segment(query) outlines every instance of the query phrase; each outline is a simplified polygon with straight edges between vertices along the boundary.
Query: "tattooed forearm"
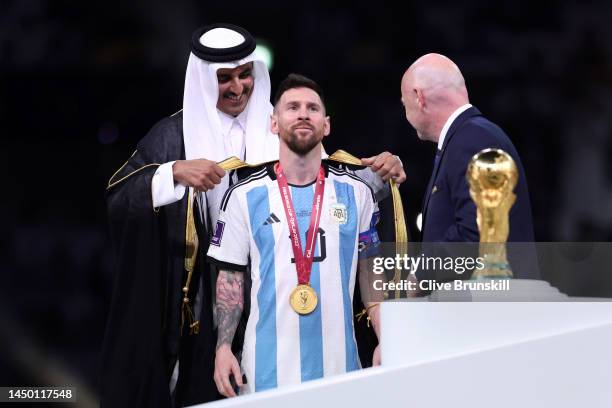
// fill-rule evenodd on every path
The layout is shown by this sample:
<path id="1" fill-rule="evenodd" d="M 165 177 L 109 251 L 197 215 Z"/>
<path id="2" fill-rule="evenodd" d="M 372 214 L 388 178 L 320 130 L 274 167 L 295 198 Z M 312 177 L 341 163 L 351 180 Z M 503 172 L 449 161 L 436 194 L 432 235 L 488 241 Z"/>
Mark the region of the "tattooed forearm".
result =
<path id="1" fill-rule="evenodd" d="M 231 345 L 244 305 L 243 285 L 244 279 L 243 273 L 239 272 L 233 272 L 221 270 L 218 276 L 216 286 L 216 304 L 218 323 L 218 333 L 217 350 L 222 344 L 227 344 Z"/>

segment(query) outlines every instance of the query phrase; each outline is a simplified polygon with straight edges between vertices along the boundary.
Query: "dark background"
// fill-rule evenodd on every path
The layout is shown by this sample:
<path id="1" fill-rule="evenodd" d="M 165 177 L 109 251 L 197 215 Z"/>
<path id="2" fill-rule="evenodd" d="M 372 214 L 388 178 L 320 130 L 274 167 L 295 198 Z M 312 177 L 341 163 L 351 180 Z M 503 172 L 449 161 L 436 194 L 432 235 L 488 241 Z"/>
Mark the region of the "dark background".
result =
<path id="1" fill-rule="evenodd" d="M 329 153 L 340 147 L 362 157 L 388 150 L 401 156 L 409 179 L 401 186 L 410 231 L 416 237 L 415 221 L 432 167 L 435 144 L 419 141 L 404 117 L 399 88 L 402 73 L 417 58 L 428 51 L 445 54 L 456 62 L 464 74 L 472 103 L 510 135 L 522 158 L 529 183 L 537 241 L 612 241 L 612 143 L 610 139 L 612 106 L 612 8 L 605 3 L 579 1 L 522 3 L 517 1 L 477 2 L 409 2 L 401 8 L 385 8 L 382 2 L 350 1 L 331 6 L 324 2 L 218 2 L 188 1 L 172 4 L 158 0 L 139 3 L 12 0 L 0 2 L 0 123 L 2 168 L 0 325 L 0 385 L 75 384 L 82 390 L 82 402 L 95 401 L 98 355 L 112 290 L 112 261 L 106 223 L 104 192 L 108 179 L 133 151 L 137 142 L 159 119 L 180 110 L 191 32 L 200 25 L 221 21 L 241 25 L 273 49 L 272 90 L 290 71 L 305 74 L 323 85 L 332 122 L 332 135 L 325 142 Z M 579 295 L 590 295 L 588 287 Z"/>

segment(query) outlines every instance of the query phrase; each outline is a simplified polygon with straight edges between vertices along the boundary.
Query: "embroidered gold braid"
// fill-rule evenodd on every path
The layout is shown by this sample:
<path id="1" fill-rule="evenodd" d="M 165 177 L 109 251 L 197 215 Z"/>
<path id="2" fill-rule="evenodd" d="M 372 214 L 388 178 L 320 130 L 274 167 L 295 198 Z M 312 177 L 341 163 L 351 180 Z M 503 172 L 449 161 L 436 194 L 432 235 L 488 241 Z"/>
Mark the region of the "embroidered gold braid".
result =
<path id="1" fill-rule="evenodd" d="M 243 161 L 235 156 L 231 156 L 217 163 L 220 167 L 226 171 L 229 171 L 246 167 L 258 167 L 264 164 L 269 163 L 267 162 L 255 164 L 249 164 Z"/>
<path id="2" fill-rule="evenodd" d="M 407 250 L 407 246 L 408 240 L 405 219 L 401 197 L 398 186 L 394 181 L 390 179 L 389 182 L 392 198 L 394 212 L 395 238 L 396 254 L 405 254 Z M 361 160 L 358 158 L 343 150 L 338 150 L 328 157 L 331 160 L 343 163 L 357 165 L 362 165 Z M 396 268 L 394 275 L 394 282 L 398 284 L 401 280 L 401 272 L 399 268 Z M 395 294 L 396 299 L 400 297 L 400 291 L 396 289 Z"/>
<path id="3" fill-rule="evenodd" d="M 155 163 L 147 164 L 133 171 L 127 175 L 113 182 L 113 180 L 122 169 L 129 163 L 129 158 L 111 177 L 108 182 L 106 190 L 108 190 L 122 182 L 130 177 L 135 174 L 136 174 L 146 168 L 154 166 L 160 166 L 160 163 Z M 138 151 L 134 151 L 130 157 L 131 159 Z"/>
<path id="4" fill-rule="evenodd" d="M 193 312 L 191 308 L 189 296 L 189 289 L 193 273 L 198 251 L 199 243 L 195 225 L 193 206 L 194 195 L 189 194 L 187 206 L 186 239 L 186 252 L 184 266 L 187 273 L 186 283 L 182 289 L 183 293 L 183 300 L 181 312 L 181 335 L 183 332 L 183 328 L 186 318 L 189 322 L 190 334 L 199 334 L 199 321 L 195 320 Z"/>
<path id="5" fill-rule="evenodd" d="M 407 254 L 408 245 L 408 239 L 402 200 L 398 187 L 394 180 L 390 179 L 389 181 L 391 188 L 392 199 L 394 211 L 395 235 L 396 240 L 395 243 L 395 248 L 396 254 L 401 254 L 399 255 Z M 399 283 L 401 280 L 401 272 L 399 268 L 396 268 L 394 276 L 394 282 Z M 400 290 L 396 288 L 395 295 L 395 299 L 400 298 Z M 395 286 L 399 288 L 399 285 Z"/>

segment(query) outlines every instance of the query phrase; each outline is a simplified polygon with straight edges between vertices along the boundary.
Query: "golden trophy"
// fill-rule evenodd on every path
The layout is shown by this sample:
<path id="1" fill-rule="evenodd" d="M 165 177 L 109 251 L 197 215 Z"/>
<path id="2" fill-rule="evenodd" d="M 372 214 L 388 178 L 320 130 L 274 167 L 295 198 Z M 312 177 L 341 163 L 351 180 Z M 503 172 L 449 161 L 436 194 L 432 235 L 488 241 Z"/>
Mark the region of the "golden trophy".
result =
<path id="1" fill-rule="evenodd" d="M 507 259 L 506 248 L 506 243 L 509 233 L 509 212 L 516 199 L 513 190 L 517 183 L 518 173 L 516 165 L 511 156 L 501 149 L 485 149 L 473 156 L 467 168 L 466 177 L 470 186 L 470 195 L 477 207 L 477 223 L 480 235 L 480 243 L 479 254 L 484 260 L 484 268 L 480 270 L 476 269 L 472 275 L 472 279 L 497 279 L 512 278 L 512 272 Z"/>

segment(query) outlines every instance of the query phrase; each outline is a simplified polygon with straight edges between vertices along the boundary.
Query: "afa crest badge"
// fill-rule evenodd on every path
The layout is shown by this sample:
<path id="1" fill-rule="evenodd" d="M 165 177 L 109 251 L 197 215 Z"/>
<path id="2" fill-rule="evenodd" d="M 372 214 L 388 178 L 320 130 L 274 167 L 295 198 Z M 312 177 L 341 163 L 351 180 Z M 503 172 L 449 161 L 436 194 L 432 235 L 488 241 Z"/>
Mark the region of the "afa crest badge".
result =
<path id="1" fill-rule="evenodd" d="M 347 210 L 345 205 L 340 203 L 335 203 L 337 204 L 332 204 L 330 207 L 330 215 L 333 221 L 334 220 L 336 223 L 341 224 L 345 224 L 347 221 L 348 217 Z"/>

